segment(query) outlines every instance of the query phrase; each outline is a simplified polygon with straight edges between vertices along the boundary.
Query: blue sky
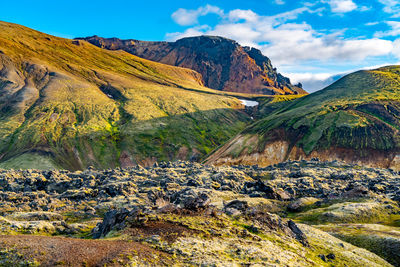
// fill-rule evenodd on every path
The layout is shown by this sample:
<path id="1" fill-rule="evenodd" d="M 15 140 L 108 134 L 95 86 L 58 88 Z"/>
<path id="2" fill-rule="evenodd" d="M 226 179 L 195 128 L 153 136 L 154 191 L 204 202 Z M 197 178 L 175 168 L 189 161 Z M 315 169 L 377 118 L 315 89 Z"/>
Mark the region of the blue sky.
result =
<path id="1" fill-rule="evenodd" d="M 294 82 L 301 81 L 309 91 L 313 91 L 322 87 L 333 80 L 333 76 L 359 69 L 391 64 L 398 64 L 400 60 L 400 0 L 328 0 L 306 1 L 282 0 L 251 0 L 167 1 L 163 0 L 141 1 L 116 0 L 112 1 L 80 1 L 76 0 L 64 1 L 44 1 L 21 0 L 17 1 L 4 1 L 0 10 L 0 20 L 21 24 L 54 35 L 70 38 L 94 35 L 145 40 L 175 40 L 182 37 L 204 34 L 219 35 L 234 39 L 243 45 L 249 45 L 261 49 L 265 55 L 271 58 L 273 64 L 282 72 L 290 77 Z"/>

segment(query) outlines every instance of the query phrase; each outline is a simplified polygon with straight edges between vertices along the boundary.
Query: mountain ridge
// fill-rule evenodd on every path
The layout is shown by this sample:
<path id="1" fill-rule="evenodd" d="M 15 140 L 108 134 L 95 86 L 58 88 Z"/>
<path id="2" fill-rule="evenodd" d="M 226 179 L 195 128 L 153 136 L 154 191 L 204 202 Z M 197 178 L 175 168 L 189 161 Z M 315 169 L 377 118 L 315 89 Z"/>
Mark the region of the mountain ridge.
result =
<path id="1" fill-rule="evenodd" d="M 131 39 L 123 40 L 116 38 L 104 38 L 97 36 L 82 38 L 75 38 L 78 40 L 85 40 L 99 47 L 111 50 L 123 50 L 140 57 L 170 65 L 179 66 L 195 70 L 203 76 L 204 84 L 208 87 L 218 90 L 247 93 L 272 95 L 279 94 L 307 94 L 301 87 L 292 85 L 289 79 L 278 73 L 272 64 L 269 58 L 263 55 L 260 50 L 253 48 L 240 46 L 236 41 L 217 36 L 204 36 L 188 37 L 180 39 L 175 42 L 156 41 L 142 41 Z"/>

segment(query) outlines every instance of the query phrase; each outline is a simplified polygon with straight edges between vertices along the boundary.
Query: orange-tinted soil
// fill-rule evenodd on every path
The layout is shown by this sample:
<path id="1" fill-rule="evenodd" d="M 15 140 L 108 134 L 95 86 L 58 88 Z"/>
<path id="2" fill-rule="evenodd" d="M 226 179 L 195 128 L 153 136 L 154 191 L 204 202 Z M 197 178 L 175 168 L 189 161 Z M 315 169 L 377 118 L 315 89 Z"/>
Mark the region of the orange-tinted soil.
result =
<path id="1" fill-rule="evenodd" d="M 90 240 L 60 237 L 21 235 L 14 235 L 12 236 L 0 236 L 0 249 L 9 248 L 14 248 L 28 259 L 34 259 L 40 263 L 40 266 L 54 266 L 58 265 L 69 266 L 119 266 L 126 265 L 132 257 L 138 256 L 141 261 L 150 265 L 155 264 L 155 258 L 158 265 L 171 265 L 171 261 L 168 258 L 169 255 L 155 250 L 145 245 L 136 242 L 117 240 L 119 241 L 105 240 Z"/>

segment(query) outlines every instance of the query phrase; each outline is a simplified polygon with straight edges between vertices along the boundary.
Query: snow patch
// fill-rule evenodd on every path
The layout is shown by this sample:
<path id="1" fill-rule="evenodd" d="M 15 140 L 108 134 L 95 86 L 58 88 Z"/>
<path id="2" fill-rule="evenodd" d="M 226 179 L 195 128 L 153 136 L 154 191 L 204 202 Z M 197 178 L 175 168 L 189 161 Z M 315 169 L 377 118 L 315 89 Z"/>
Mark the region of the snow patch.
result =
<path id="1" fill-rule="evenodd" d="M 254 107 L 260 104 L 258 103 L 260 102 L 250 100 L 240 99 L 239 99 L 242 103 L 244 105 L 247 107 Z"/>

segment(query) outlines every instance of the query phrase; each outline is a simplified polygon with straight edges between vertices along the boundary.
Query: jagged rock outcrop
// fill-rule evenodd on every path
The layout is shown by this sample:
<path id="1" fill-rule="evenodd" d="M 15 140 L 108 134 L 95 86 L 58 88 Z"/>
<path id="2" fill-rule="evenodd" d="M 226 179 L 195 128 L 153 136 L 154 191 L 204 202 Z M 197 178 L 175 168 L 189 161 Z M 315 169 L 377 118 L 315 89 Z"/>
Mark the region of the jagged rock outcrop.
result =
<path id="1" fill-rule="evenodd" d="M 215 89 L 236 92 L 273 95 L 276 94 L 302 94 L 306 93 L 301 87 L 292 85 L 289 79 L 278 73 L 276 69 L 272 66 L 270 59 L 262 54 L 260 50 L 253 48 L 240 46 L 237 42 L 222 37 L 210 36 L 203 36 L 183 38 L 174 42 L 153 42 L 134 40 L 123 40 L 116 38 L 104 38 L 96 36 L 80 38 L 102 48 L 113 50 L 122 50 L 146 59 L 171 65 L 193 69 L 202 74 L 205 86 Z"/>

